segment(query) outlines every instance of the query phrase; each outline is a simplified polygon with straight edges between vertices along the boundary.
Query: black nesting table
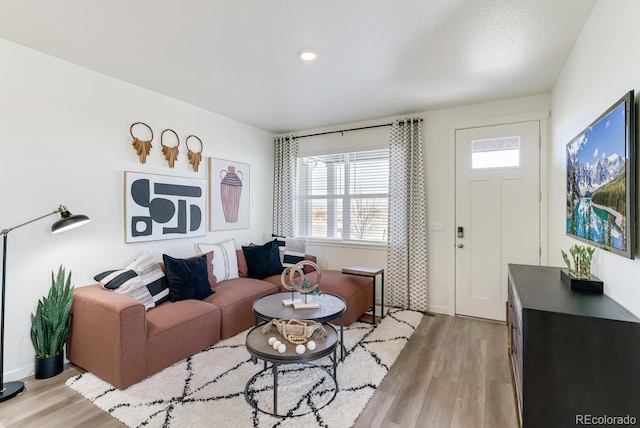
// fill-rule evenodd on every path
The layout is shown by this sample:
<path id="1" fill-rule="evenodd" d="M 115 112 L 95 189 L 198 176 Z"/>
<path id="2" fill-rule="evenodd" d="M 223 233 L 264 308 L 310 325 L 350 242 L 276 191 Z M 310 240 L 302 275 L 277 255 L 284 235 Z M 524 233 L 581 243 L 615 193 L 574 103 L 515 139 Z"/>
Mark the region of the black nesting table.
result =
<path id="1" fill-rule="evenodd" d="M 247 402 L 253 407 L 260 411 L 278 417 L 286 417 L 278 413 L 278 366 L 282 364 L 309 364 L 328 372 L 335 384 L 335 390 L 332 397 L 321 408 L 332 402 L 338 392 L 336 358 L 336 350 L 338 342 L 338 335 L 334 327 L 329 324 L 324 324 L 327 334 L 323 339 L 314 339 L 317 346 L 313 351 L 306 350 L 305 354 L 296 354 L 295 345 L 287 343 L 287 349 L 285 353 L 280 353 L 268 344 L 268 337 L 280 335 L 272 333 L 263 334 L 261 330 L 263 326 L 262 324 L 251 329 L 247 335 L 246 342 L 246 348 L 253 357 L 264 361 L 264 368 L 253 376 L 247 383 L 244 391 Z M 271 368 L 273 375 L 273 411 L 269 412 L 259 407 L 258 403 L 253 396 L 251 385 L 255 382 L 256 378 Z M 315 366 L 311 362 L 332 354 L 333 354 L 333 374 L 323 367 Z M 266 366 L 269 361 L 272 367 Z"/>
<path id="2" fill-rule="evenodd" d="M 256 317 L 256 324 L 261 320 L 269 321 L 273 319 L 292 319 L 309 320 L 324 324 L 336 318 L 340 318 L 340 332 L 341 360 L 343 360 L 346 352 L 343 339 L 343 315 L 346 310 L 346 304 L 345 300 L 338 296 L 329 293 L 325 293 L 320 296 L 314 296 L 314 302 L 319 303 L 319 308 L 315 309 L 295 309 L 291 306 L 283 306 L 283 300 L 291 299 L 292 292 L 281 292 L 268 295 L 255 300 L 252 307 L 252 311 Z"/>

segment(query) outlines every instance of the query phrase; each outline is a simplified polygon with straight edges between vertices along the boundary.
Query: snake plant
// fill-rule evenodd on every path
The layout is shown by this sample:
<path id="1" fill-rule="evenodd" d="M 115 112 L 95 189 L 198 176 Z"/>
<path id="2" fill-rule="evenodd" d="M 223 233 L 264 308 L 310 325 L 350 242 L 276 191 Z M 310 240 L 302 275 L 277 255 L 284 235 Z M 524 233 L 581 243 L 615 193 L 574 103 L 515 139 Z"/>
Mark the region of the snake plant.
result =
<path id="1" fill-rule="evenodd" d="M 67 277 L 64 267 L 60 266 L 56 277 L 52 270 L 51 277 L 51 285 L 48 295 L 39 300 L 35 315 L 31 313 L 31 338 L 37 357 L 43 358 L 56 355 L 62 352 L 63 346 L 67 339 L 71 321 L 70 312 L 72 301 L 72 293 L 74 288 L 71 284 L 71 271 Z"/>

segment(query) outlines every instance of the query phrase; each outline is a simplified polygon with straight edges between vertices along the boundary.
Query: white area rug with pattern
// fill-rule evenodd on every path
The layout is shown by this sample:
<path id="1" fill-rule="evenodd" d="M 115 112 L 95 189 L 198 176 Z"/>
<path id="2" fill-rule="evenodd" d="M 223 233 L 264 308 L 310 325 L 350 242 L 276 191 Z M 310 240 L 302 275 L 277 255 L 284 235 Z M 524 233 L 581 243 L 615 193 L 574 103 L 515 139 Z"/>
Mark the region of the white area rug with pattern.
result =
<path id="1" fill-rule="evenodd" d="M 103 381 L 89 372 L 69 379 L 67 385 L 100 408 L 130 427 L 207 427 L 214 426 L 239 427 L 347 427 L 353 424 L 423 318 L 420 312 L 391 309 L 375 328 L 369 324 L 357 322 L 344 329 L 344 339 L 348 354 L 337 366 L 338 391 L 332 402 L 326 404 L 335 394 L 335 385 L 329 373 L 317 367 L 323 367 L 331 373 L 333 365 L 329 356 L 314 362 L 316 366 L 300 364 L 280 365 L 278 371 L 278 413 L 288 417 L 275 417 L 252 407 L 245 397 L 245 386 L 250 378 L 265 367 L 261 361 L 254 365 L 244 344 L 246 331 L 223 341 L 168 368 L 122 391 Z M 273 410 L 273 377 L 270 369 L 251 383 L 249 398 L 268 413 Z"/>

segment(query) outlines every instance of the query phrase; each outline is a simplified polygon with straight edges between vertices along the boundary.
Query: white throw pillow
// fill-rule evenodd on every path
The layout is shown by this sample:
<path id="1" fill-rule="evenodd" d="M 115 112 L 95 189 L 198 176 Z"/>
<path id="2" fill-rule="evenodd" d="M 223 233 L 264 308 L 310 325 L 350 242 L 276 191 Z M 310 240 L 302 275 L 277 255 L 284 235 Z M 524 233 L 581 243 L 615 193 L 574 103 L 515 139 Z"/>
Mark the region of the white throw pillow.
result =
<path id="1" fill-rule="evenodd" d="M 237 257 L 236 252 L 235 243 L 233 239 L 214 244 L 200 243 L 198 245 L 201 252 L 206 253 L 213 250 L 213 272 L 217 279 L 217 282 L 221 282 L 227 280 L 239 278 Z"/>

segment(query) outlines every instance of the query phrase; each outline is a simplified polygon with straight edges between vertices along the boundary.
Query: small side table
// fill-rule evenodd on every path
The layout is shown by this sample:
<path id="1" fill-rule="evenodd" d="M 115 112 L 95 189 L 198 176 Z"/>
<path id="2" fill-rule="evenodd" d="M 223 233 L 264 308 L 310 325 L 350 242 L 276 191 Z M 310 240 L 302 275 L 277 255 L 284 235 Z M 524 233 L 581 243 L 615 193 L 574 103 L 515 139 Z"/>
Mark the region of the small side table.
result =
<path id="1" fill-rule="evenodd" d="M 296 354 L 294 345 L 287 343 L 287 350 L 282 354 L 272 348 L 268 343 L 268 336 L 283 337 L 278 333 L 262 334 L 261 330 L 262 324 L 253 328 L 247 333 L 245 344 L 251 357 L 264 360 L 264 368 L 250 378 L 244 389 L 245 398 L 249 405 L 262 412 L 278 417 L 286 417 L 295 411 L 295 407 L 278 414 L 278 366 L 284 364 L 291 364 L 295 363 L 311 365 L 328 373 L 334 383 L 334 387 L 325 385 L 326 390 L 324 396 L 328 398 L 326 402 L 319 405 L 318 410 L 331 403 L 336 396 L 339 389 L 337 378 L 337 355 L 336 351 L 339 337 L 334 327 L 329 324 L 324 324 L 326 331 L 326 337 L 315 340 L 317 345 L 316 349 L 312 351 L 309 350 L 302 354 Z M 269 370 L 268 361 L 272 364 L 271 369 L 273 376 L 273 410 L 269 411 L 264 408 L 260 408 L 255 396 L 257 390 L 252 388 L 257 378 Z M 333 373 L 329 371 L 327 367 L 313 364 L 311 362 L 332 354 Z"/>
<path id="2" fill-rule="evenodd" d="M 342 268 L 342 273 L 357 276 L 369 277 L 373 279 L 373 302 L 372 311 L 373 315 L 371 324 L 377 324 L 376 315 L 376 278 L 379 274 L 381 277 L 381 310 L 379 320 L 384 316 L 384 268 L 361 266 L 348 266 Z"/>

